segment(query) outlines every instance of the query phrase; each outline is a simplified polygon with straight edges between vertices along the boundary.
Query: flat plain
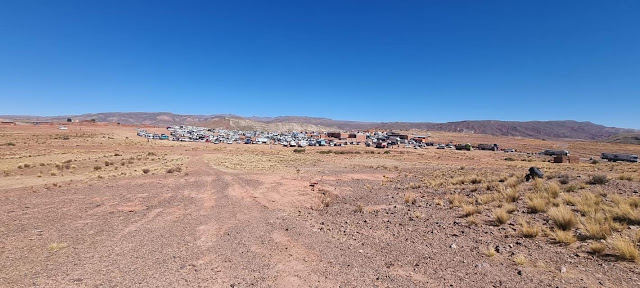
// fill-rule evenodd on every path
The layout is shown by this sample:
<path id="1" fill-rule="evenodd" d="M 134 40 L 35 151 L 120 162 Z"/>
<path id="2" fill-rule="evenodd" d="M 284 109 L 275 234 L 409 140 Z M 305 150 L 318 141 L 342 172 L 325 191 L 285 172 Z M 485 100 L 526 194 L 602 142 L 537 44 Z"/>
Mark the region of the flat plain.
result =
<path id="1" fill-rule="evenodd" d="M 49 125 L 0 126 L 0 287 L 434 287 L 451 286 L 474 287 L 640 287 L 639 243 L 640 239 L 640 163 L 613 163 L 598 161 L 600 152 L 640 153 L 640 146 L 571 140 L 543 140 L 456 133 L 432 133 L 431 142 L 495 143 L 524 153 L 399 148 L 378 149 L 361 146 L 327 147 L 307 147 L 303 153 L 277 145 L 216 144 L 151 141 L 136 136 L 135 126 L 72 124 L 65 131 Z M 582 158 L 580 164 L 550 164 L 550 158 L 532 154 L 545 149 L 565 149 Z M 546 173 L 544 179 L 524 183 L 524 175 L 532 165 Z"/>

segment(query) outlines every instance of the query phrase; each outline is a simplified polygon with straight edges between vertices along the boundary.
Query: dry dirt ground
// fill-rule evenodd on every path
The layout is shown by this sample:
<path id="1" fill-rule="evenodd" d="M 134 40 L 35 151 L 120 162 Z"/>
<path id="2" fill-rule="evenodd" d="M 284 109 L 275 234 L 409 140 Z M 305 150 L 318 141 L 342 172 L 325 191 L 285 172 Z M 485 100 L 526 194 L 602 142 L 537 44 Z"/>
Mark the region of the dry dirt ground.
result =
<path id="1" fill-rule="evenodd" d="M 56 126 L 0 126 L 0 254 L 0 286 L 5 287 L 492 287 L 640 287 L 640 268 L 638 250 L 640 214 L 640 164 L 592 162 L 586 159 L 605 151 L 640 153 L 639 146 L 572 141 L 548 141 L 449 133 L 432 133 L 436 142 L 500 143 L 504 147 L 532 152 L 552 148 L 565 148 L 584 158 L 582 164 L 551 164 L 545 157 L 497 152 L 399 148 L 384 150 L 362 147 L 308 147 L 304 153 L 294 153 L 292 148 L 264 145 L 151 142 L 136 136 L 134 127 L 90 124 L 69 126 L 69 130 L 58 130 Z M 541 167 L 546 179 L 523 184 L 522 178 L 529 166 Z"/>

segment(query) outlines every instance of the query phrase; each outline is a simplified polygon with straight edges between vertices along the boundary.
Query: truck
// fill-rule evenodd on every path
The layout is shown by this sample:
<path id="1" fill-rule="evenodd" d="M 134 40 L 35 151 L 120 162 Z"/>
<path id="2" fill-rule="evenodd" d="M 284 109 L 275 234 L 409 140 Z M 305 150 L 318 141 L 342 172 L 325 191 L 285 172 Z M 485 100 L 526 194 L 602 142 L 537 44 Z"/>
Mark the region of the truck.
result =
<path id="1" fill-rule="evenodd" d="M 637 155 L 626 154 L 612 153 L 601 153 L 601 159 L 610 161 L 611 162 L 623 161 L 626 162 L 633 162 L 635 163 L 639 162 L 638 157 Z"/>
<path id="2" fill-rule="evenodd" d="M 477 148 L 477 149 L 482 150 L 488 150 L 495 151 L 499 151 L 499 145 L 497 144 L 479 144 Z"/>
<path id="3" fill-rule="evenodd" d="M 554 156 L 569 156 L 569 151 L 565 150 L 553 150 L 547 149 L 549 150 L 545 150 L 539 153 L 539 155 Z"/>
<path id="4" fill-rule="evenodd" d="M 472 148 L 471 144 L 467 143 L 468 144 L 459 144 L 455 145 L 455 149 L 458 150 L 466 150 L 470 151 L 474 149 Z"/>

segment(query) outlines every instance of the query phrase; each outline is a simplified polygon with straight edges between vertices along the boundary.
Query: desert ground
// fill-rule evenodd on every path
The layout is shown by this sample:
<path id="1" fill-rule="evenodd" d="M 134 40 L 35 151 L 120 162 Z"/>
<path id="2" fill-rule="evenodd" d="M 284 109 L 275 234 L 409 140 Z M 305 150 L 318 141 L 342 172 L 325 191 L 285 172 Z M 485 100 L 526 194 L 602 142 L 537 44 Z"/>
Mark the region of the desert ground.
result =
<path id="1" fill-rule="evenodd" d="M 359 146 L 331 147 L 308 147 L 302 152 L 276 145 L 184 143 L 137 138 L 135 126 L 96 124 L 72 124 L 67 131 L 48 125 L 0 126 L 0 287 L 459 287 L 640 287 L 640 226 L 640 164 L 593 161 L 602 152 L 624 152 L 640 154 L 640 146 L 569 140 L 542 140 L 430 131 L 434 142 L 495 143 L 524 152 L 536 152 L 546 149 L 566 149 L 582 158 L 581 164 L 550 164 L 550 158 L 524 153 L 397 148 L 384 150 Z M 524 176 L 530 166 L 539 167 L 545 174 L 544 179 L 524 183 Z"/>

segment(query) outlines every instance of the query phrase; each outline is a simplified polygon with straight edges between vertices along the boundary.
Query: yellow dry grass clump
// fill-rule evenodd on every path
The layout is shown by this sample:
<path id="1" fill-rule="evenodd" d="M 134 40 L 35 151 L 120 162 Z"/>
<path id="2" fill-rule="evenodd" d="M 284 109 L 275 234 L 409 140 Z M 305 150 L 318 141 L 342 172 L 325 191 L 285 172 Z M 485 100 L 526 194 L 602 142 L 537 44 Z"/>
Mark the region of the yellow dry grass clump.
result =
<path id="1" fill-rule="evenodd" d="M 556 226 L 558 228 L 565 231 L 572 229 L 579 222 L 574 212 L 569 208 L 565 206 L 555 207 L 550 209 L 548 213 L 549 216 Z"/>
<path id="2" fill-rule="evenodd" d="M 526 238 L 534 238 L 538 236 L 542 229 L 540 225 L 536 224 L 532 224 L 529 222 L 522 220 L 520 222 L 520 230 L 519 230 L 521 235 Z"/>
<path id="3" fill-rule="evenodd" d="M 561 243 L 567 245 L 571 244 L 576 242 L 577 240 L 573 233 L 569 231 L 557 230 L 555 230 L 553 234 L 555 240 L 559 243 Z"/>
<path id="4" fill-rule="evenodd" d="M 494 220 L 498 225 L 502 225 L 506 223 L 507 223 L 511 216 L 504 208 L 501 208 L 494 210 L 493 214 Z"/>
<path id="5" fill-rule="evenodd" d="M 640 254 L 637 247 L 637 244 L 630 239 L 619 236 L 614 238 L 610 242 L 614 250 L 616 250 L 618 256 L 624 260 L 633 261 L 638 261 L 639 255 Z"/>

